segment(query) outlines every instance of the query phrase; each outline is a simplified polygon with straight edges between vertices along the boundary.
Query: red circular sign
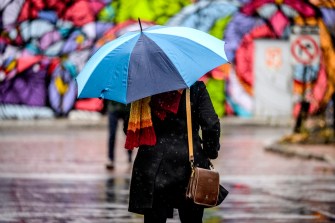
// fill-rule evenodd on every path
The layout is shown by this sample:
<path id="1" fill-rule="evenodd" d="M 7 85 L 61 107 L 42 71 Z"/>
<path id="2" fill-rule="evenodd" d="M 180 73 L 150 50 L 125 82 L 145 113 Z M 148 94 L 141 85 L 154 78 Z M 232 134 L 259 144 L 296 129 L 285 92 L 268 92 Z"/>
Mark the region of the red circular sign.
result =
<path id="1" fill-rule="evenodd" d="M 319 48 L 317 43 L 311 36 L 305 35 L 304 36 L 300 36 L 296 39 L 293 42 L 291 46 L 291 52 L 295 60 L 305 65 L 310 64 L 315 59 L 319 56 Z"/>

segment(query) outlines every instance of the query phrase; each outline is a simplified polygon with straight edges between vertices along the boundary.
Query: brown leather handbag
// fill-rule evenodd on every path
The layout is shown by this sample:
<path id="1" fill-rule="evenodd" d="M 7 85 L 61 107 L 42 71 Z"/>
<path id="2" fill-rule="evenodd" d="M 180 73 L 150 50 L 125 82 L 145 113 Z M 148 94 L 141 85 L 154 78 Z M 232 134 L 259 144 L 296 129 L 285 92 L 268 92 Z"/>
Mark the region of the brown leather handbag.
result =
<path id="1" fill-rule="evenodd" d="M 218 202 L 219 192 L 219 173 L 215 171 L 197 167 L 193 167 L 192 173 L 189 182 L 188 188 L 186 194 L 186 196 L 194 201 L 194 203 L 205 206 L 210 207 L 216 206 Z"/>
<path id="2" fill-rule="evenodd" d="M 208 207 L 218 206 L 225 198 L 228 194 L 228 191 L 224 187 L 220 185 L 219 173 L 214 170 L 212 163 L 210 163 L 211 169 L 206 169 L 194 166 L 193 144 L 192 135 L 191 111 L 190 102 L 190 90 L 186 88 L 186 100 L 187 122 L 188 133 L 189 155 L 189 160 L 191 164 L 192 171 L 188 185 L 186 193 L 186 197 L 193 200 L 194 203 Z"/>

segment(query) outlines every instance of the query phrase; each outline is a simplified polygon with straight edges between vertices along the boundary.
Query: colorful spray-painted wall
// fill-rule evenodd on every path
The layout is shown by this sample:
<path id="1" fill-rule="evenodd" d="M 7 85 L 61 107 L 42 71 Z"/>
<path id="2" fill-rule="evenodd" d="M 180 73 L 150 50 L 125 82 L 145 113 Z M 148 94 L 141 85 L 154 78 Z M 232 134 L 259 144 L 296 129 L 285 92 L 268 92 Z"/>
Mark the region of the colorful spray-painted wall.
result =
<path id="1" fill-rule="evenodd" d="M 318 26 L 320 31 L 321 60 L 319 65 L 314 67 L 312 74 L 308 76 L 307 85 L 308 95 L 311 104 L 310 113 L 315 113 L 321 110 L 327 105 L 334 90 L 335 80 L 335 54 L 334 50 L 335 36 L 335 5 L 334 1 L 302 0 L 202 0 L 198 1 L 184 0 L 79 0 L 3 0 L 0 4 L 0 104 L 0 118 L 40 118 L 60 116 L 67 117 L 72 111 L 87 111 L 104 112 L 104 102 L 98 99 L 76 99 L 76 87 L 75 78 L 91 55 L 103 44 L 130 30 L 138 29 L 137 18 L 141 18 L 145 27 L 155 24 L 192 27 L 209 33 L 226 41 L 226 51 L 231 63 L 217 68 L 203 77 L 210 93 L 216 110 L 219 116 L 230 115 L 252 117 L 254 79 L 252 54 L 254 47 L 254 39 L 278 39 L 287 40 L 290 34 L 289 29 L 294 24 Z M 294 69 L 293 94 L 302 95 L 302 73 L 300 67 Z M 300 108 L 297 102 L 294 111 Z"/>

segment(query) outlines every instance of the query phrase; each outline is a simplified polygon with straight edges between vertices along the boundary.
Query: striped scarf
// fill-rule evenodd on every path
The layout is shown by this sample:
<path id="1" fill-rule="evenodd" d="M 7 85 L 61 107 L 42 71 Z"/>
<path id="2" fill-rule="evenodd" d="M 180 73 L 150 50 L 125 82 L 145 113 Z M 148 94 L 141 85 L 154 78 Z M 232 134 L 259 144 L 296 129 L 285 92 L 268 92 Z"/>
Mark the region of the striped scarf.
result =
<path id="1" fill-rule="evenodd" d="M 178 90 L 164 93 L 141 99 L 131 103 L 130 115 L 128 124 L 127 135 L 125 144 L 125 148 L 131 150 L 136 147 L 144 145 L 152 146 L 156 144 L 156 136 L 153 125 L 152 120 L 151 114 L 153 114 L 159 118 L 160 120 L 164 120 L 168 112 L 175 114 L 178 112 L 179 103 L 183 90 Z"/>

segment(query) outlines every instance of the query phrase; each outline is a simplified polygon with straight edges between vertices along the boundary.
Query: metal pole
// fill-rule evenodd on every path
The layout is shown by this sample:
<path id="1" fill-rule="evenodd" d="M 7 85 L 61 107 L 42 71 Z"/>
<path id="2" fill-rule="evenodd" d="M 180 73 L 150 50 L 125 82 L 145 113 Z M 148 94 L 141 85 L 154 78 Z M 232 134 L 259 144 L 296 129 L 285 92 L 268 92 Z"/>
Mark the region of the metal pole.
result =
<path id="1" fill-rule="evenodd" d="M 310 105 L 308 101 L 306 99 L 306 90 L 307 82 L 306 78 L 307 72 L 309 67 L 306 64 L 304 67 L 303 74 L 302 83 L 303 81 L 302 97 L 300 110 L 297 119 L 296 124 L 294 130 L 295 133 L 300 133 L 303 122 L 307 117 Z"/>
<path id="2" fill-rule="evenodd" d="M 332 96 L 333 108 L 333 135 L 335 138 L 335 91 Z"/>

